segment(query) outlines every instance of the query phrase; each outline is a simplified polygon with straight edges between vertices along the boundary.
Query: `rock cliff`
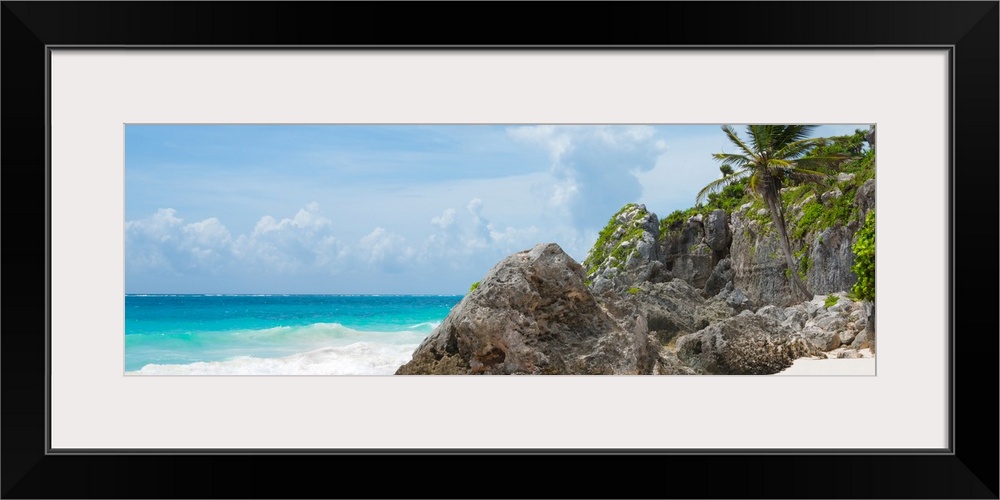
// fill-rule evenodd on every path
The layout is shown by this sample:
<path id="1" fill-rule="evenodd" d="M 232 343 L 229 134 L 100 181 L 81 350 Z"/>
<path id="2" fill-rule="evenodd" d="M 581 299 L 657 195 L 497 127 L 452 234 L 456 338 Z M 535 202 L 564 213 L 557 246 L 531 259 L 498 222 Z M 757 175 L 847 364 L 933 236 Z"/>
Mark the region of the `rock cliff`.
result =
<path id="1" fill-rule="evenodd" d="M 662 222 L 656 252 L 647 251 L 633 258 L 634 268 L 658 272 L 609 272 L 608 269 L 628 269 L 610 251 L 592 252 L 588 257 L 594 291 L 600 293 L 610 289 L 622 290 L 644 281 L 657 282 L 678 278 L 699 289 L 708 297 L 722 293 L 730 283 L 756 305 L 770 304 L 788 306 L 798 302 L 791 289 L 789 273 L 781 249 L 779 236 L 762 202 L 752 199 L 729 212 L 719 209 L 683 217 L 673 215 Z M 875 205 L 875 180 L 853 174 L 836 176 L 830 189 L 820 192 L 809 186 L 782 189 L 782 196 L 787 205 L 785 217 L 791 245 L 799 267 L 795 270 L 814 294 L 826 294 L 850 290 L 857 279 L 852 270 L 855 235 L 866 215 Z M 604 234 L 627 235 L 623 240 L 609 239 L 622 248 L 638 247 L 630 241 L 640 239 L 637 231 L 630 232 L 630 227 L 642 227 L 641 237 L 645 249 L 652 234 L 648 222 L 656 219 L 656 215 L 648 212 L 644 206 L 630 204 L 604 229 Z M 629 207 L 640 207 L 645 223 L 641 225 L 620 215 L 637 212 Z M 608 277 L 619 277 L 615 282 Z"/>

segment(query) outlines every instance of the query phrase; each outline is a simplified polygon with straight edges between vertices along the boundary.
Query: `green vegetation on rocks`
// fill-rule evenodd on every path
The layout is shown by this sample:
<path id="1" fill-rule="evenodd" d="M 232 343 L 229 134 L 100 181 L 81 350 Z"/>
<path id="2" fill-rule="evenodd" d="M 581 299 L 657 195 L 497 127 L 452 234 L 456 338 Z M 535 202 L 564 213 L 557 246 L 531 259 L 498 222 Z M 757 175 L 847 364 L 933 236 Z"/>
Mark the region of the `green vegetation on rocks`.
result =
<path id="1" fill-rule="evenodd" d="M 643 229 L 641 225 L 642 218 L 647 215 L 648 211 L 634 203 L 628 203 L 613 216 L 599 234 L 598 238 L 591 251 L 583 263 L 588 275 L 591 275 L 599 270 L 600 266 L 611 258 L 614 259 L 613 268 L 622 269 L 631 252 L 635 250 L 634 243 L 642 235 Z M 628 221 L 621 223 L 617 220 L 621 215 L 631 210 L 637 210 L 636 214 Z M 620 229 L 622 233 L 617 235 Z"/>
<path id="2" fill-rule="evenodd" d="M 802 279 L 806 279 L 808 271 L 812 265 L 812 261 L 809 256 L 810 246 L 806 243 L 800 250 L 795 253 L 795 257 L 799 260 L 799 266 L 798 273 Z"/>
<path id="3" fill-rule="evenodd" d="M 478 280 L 477 282 L 475 282 L 470 286 L 469 293 L 477 289 L 480 283 Z"/>
<path id="4" fill-rule="evenodd" d="M 802 241 L 808 234 L 831 227 L 838 222 L 844 225 L 861 216 L 853 200 L 858 188 L 875 175 L 875 150 L 864 148 L 865 138 L 871 131 L 859 130 L 849 135 L 818 139 L 807 157 L 827 158 L 828 162 L 810 162 L 809 166 L 825 176 L 822 183 L 795 184 L 790 178 L 783 181 L 781 187 L 780 202 L 783 206 L 795 209 L 789 211 L 789 236 L 794 240 Z M 669 231 L 679 229 L 681 223 L 698 214 L 706 216 L 714 210 L 723 209 L 731 213 L 747 203 L 751 204 L 746 213 L 746 219 L 756 221 L 765 233 L 771 229 L 772 217 L 767 213 L 759 213 L 769 208 L 762 198 L 754 196 L 748 185 L 748 177 L 734 176 L 731 172 L 713 183 L 718 185 L 718 191 L 705 191 L 704 202 L 684 210 L 677 210 L 660 220 L 660 238 Z M 842 194 L 824 204 L 821 199 L 824 192 L 837 188 Z M 853 174 L 853 178 L 840 182 L 836 175 L 841 173 Z"/>
<path id="5" fill-rule="evenodd" d="M 785 207 L 781 194 L 782 187 L 811 183 L 821 184 L 838 163 L 848 158 L 848 154 L 821 150 L 826 146 L 821 139 L 808 137 L 816 127 L 812 125 L 747 125 L 746 130 L 746 139 L 740 137 L 732 126 L 724 125 L 722 130 L 736 149 L 736 153 L 716 153 L 711 156 L 724 165 L 734 167 L 734 174 L 711 182 L 698 193 L 696 200 L 703 200 L 709 193 L 717 192 L 739 179 L 745 179 L 750 191 L 767 205 L 773 227 L 777 230 L 787 269 L 792 270 L 795 266 L 785 219 Z M 804 299 L 813 296 L 797 273 L 789 273 L 794 288 Z"/>
<path id="6" fill-rule="evenodd" d="M 837 304 L 839 300 L 839 296 L 830 294 L 832 295 L 827 296 L 827 297 L 824 302 L 824 307 L 828 309 L 829 308 Z"/>
<path id="7" fill-rule="evenodd" d="M 852 247 L 855 258 L 852 266 L 852 270 L 858 278 L 850 293 L 857 300 L 874 301 L 875 297 L 875 209 L 868 212 L 864 223 L 855 236 L 855 242 Z"/>
<path id="8" fill-rule="evenodd" d="M 736 151 L 712 155 L 726 168 L 719 168 L 722 177 L 705 188 L 692 207 L 674 211 L 659 219 L 658 244 L 659 258 L 668 272 L 691 272 L 692 259 L 709 257 L 714 261 L 727 257 L 728 249 L 710 248 L 697 244 L 708 236 L 708 222 L 715 210 L 727 212 L 726 221 L 738 240 L 740 255 L 734 260 L 741 271 L 760 269 L 741 276 L 751 276 L 752 281 L 753 293 L 781 294 L 773 283 L 765 280 L 770 268 L 780 265 L 786 269 L 774 269 L 795 296 L 813 297 L 809 288 L 820 287 L 818 291 L 850 289 L 855 282 L 850 253 L 850 243 L 864 222 L 863 215 L 874 207 L 875 150 L 866 144 L 874 130 L 860 130 L 845 136 L 782 142 L 780 127 L 768 132 L 766 125 L 752 129 L 759 135 L 741 138 L 731 129 L 726 131 Z M 641 240 L 648 244 L 649 214 L 642 205 L 628 203 L 611 218 L 583 263 L 587 274 L 587 284 L 592 286 L 606 279 L 619 279 Z M 787 125 L 786 138 L 794 138 L 800 127 Z M 687 221 L 700 217 L 703 227 L 687 227 Z M 766 149 L 785 157 L 776 160 Z M 629 283 L 623 283 L 622 293 L 628 292 Z M 784 235 L 776 222 L 781 219 Z M 794 281 L 802 282 L 801 290 Z"/>
<path id="9" fill-rule="evenodd" d="M 681 229 L 683 223 L 692 217 L 699 215 L 706 217 L 715 210 L 720 209 L 731 212 L 748 202 L 753 201 L 746 191 L 746 181 L 737 181 L 716 192 L 708 193 L 706 203 L 700 203 L 693 207 L 683 210 L 677 210 L 660 220 L 660 238 L 662 239 L 669 231 Z"/>

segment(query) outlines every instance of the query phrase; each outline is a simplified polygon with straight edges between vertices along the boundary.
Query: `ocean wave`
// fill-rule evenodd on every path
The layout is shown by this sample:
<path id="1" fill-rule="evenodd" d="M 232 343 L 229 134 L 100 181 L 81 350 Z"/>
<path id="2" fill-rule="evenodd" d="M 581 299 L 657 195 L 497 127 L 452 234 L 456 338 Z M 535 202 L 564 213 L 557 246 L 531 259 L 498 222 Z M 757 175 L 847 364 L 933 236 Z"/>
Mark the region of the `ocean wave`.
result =
<path id="1" fill-rule="evenodd" d="M 442 323 L 439 321 L 430 321 L 428 322 L 423 322 L 407 327 L 410 329 L 427 329 L 432 330 L 438 327 Z"/>
<path id="2" fill-rule="evenodd" d="M 302 340 L 361 339 L 379 338 L 383 340 L 397 337 L 406 342 L 420 341 L 414 334 L 413 329 L 436 327 L 441 322 L 424 322 L 396 331 L 379 331 L 359 330 L 336 323 L 319 322 L 305 325 L 282 325 L 257 329 L 250 329 L 190 331 L 184 330 L 164 332 L 130 333 L 125 336 L 127 343 L 142 343 L 144 337 L 153 338 L 168 336 L 197 337 L 206 341 L 224 341 L 228 339 L 241 341 L 250 340 L 271 340 L 286 343 L 294 339 Z"/>
<path id="3" fill-rule="evenodd" d="M 241 357 L 248 357 L 256 359 L 272 359 L 327 348 L 344 349 L 352 345 L 366 345 L 383 347 L 392 351 L 403 345 L 403 351 L 411 351 L 430 333 L 430 329 L 407 329 L 393 332 L 383 331 L 361 331 L 346 327 L 338 323 L 314 323 L 301 326 L 279 326 L 261 329 L 250 329 L 226 331 L 189 331 L 130 334 L 125 336 L 126 369 L 133 370 L 151 364 L 188 364 L 198 362 L 214 362 Z"/>
<path id="4" fill-rule="evenodd" d="M 238 356 L 225 361 L 197 362 L 185 364 L 147 364 L 138 370 L 126 372 L 126 375 L 391 375 L 402 365 L 409 361 L 418 344 L 375 344 L 367 342 L 359 342 L 337 347 L 327 347 L 276 358 L 266 358 L 250 356 Z"/>

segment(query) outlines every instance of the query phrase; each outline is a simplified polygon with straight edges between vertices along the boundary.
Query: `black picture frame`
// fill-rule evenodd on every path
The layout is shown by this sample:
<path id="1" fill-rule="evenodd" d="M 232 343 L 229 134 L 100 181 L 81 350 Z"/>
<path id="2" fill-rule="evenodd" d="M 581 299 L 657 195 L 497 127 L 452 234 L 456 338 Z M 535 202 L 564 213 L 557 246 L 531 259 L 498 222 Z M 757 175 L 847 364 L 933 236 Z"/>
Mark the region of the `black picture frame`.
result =
<path id="1" fill-rule="evenodd" d="M 969 305 L 995 294 L 998 191 L 998 55 L 999 2 L 680 2 L 552 4 L 561 15 L 545 14 L 538 4 L 246 2 L 3 2 L 0 14 L 2 76 L 2 160 L 5 182 L 4 220 L 8 237 L 1 250 L 10 270 L 2 326 L 2 494 L 3 498 L 304 497 L 320 486 L 328 497 L 514 497 L 699 498 L 998 498 L 997 315 Z M 642 454 L 625 451 L 613 454 L 499 452 L 431 453 L 360 453 L 356 455 L 216 453 L 142 454 L 49 454 L 47 447 L 47 344 L 49 263 L 47 134 L 47 47 L 210 46 L 220 47 L 331 46 L 590 47 L 594 48 L 635 47 L 950 47 L 952 76 L 951 261 L 952 446 L 948 454 Z M 375 468 L 389 478 L 377 483 L 360 482 L 359 472 Z M 331 471 L 331 477 L 308 477 L 307 465 Z M 28 278 L 12 279 L 15 267 L 28 272 Z M 657 432 L 654 415 L 642 419 Z M 571 477 L 557 473 L 569 466 Z"/>

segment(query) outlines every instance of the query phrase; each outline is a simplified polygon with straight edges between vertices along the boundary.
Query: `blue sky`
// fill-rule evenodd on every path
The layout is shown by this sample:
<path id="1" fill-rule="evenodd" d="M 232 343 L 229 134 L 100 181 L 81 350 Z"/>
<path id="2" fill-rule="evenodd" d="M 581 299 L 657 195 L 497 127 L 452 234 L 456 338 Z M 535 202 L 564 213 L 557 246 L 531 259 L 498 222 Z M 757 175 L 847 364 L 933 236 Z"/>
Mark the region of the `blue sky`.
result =
<path id="1" fill-rule="evenodd" d="M 125 129 L 125 293 L 307 293 L 462 294 L 504 256 L 542 242 L 555 242 L 581 262 L 607 220 L 625 203 L 640 202 L 662 217 L 693 205 L 697 190 L 721 175 L 711 153 L 733 150 L 718 125 L 573 125 L 127 125 Z M 844 135 L 867 125 L 829 125 L 817 127 L 816 136 Z"/>

